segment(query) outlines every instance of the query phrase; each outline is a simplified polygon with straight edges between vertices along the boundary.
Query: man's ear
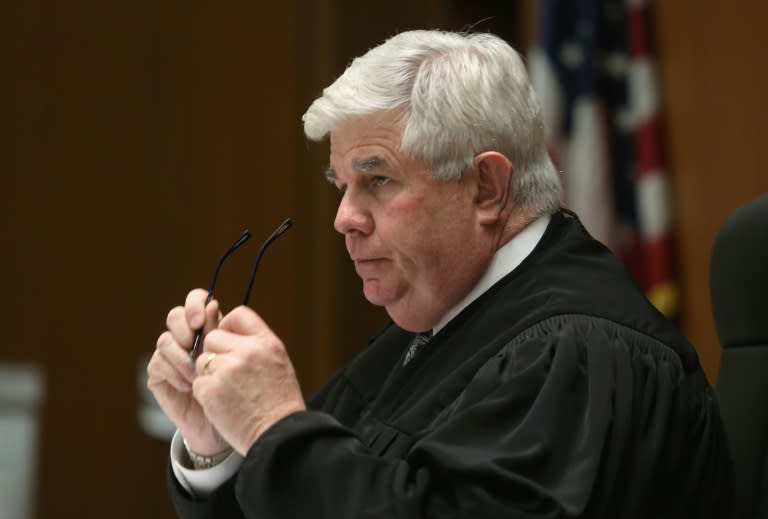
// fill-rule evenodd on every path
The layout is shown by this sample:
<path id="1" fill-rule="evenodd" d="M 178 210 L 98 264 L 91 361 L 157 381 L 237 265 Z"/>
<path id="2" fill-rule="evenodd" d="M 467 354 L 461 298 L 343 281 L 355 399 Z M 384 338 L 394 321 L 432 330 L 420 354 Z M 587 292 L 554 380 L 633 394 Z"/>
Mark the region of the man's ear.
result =
<path id="1" fill-rule="evenodd" d="M 511 183 L 513 172 L 513 165 L 503 154 L 493 151 L 479 153 L 475 158 L 476 180 L 477 184 L 476 188 L 475 203 L 481 224 L 493 224 L 499 219 L 503 211 L 511 201 Z"/>

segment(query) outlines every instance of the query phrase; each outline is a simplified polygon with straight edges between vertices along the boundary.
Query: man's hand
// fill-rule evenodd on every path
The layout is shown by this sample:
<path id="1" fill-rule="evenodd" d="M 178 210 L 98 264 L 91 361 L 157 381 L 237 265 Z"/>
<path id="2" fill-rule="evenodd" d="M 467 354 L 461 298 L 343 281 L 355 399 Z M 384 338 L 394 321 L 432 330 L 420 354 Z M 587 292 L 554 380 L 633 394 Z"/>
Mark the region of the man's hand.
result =
<path id="1" fill-rule="evenodd" d="M 193 383 L 193 394 L 206 416 L 228 443 L 244 456 L 256 440 L 273 424 L 289 414 L 306 409 L 294 369 L 282 342 L 255 312 L 244 306 L 240 306 L 224 317 L 217 328 L 208 334 L 204 343 L 204 350 L 197 360 L 197 376 Z"/>
<path id="2" fill-rule="evenodd" d="M 228 446 L 205 415 L 203 408 L 193 396 L 192 387 L 197 376 L 194 367 L 189 364 L 188 354 L 197 330 L 201 328 L 207 333 L 217 326 L 220 316 L 217 302 L 213 301 L 206 307 L 207 290 L 195 289 L 188 294 L 184 307 L 176 307 L 169 312 L 166 322 L 168 331 L 164 332 L 158 339 L 156 349 L 147 367 L 148 377 L 148 386 L 161 408 L 178 429 L 192 450 L 201 455 L 213 455 L 225 450 Z"/>

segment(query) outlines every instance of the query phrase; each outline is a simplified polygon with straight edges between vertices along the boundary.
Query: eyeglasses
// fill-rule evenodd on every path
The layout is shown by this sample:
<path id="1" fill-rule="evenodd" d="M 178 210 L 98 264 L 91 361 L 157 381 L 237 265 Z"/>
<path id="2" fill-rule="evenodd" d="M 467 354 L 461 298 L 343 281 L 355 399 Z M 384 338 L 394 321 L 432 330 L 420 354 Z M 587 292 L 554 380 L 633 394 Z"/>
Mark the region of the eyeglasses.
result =
<path id="1" fill-rule="evenodd" d="M 293 225 L 292 219 L 288 218 L 262 243 L 255 260 L 249 279 L 243 301 L 243 305 L 247 306 L 249 303 L 256 274 L 263 255 L 268 246 Z M 250 230 L 245 230 L 235 242 L 227 248 L 217 263 L 210 283 L 205 303 L 205 307 L 212 301 L 219 273 L 225 259 L 251 237 Z M 203 328 L 196 331 L 192 347 L 189 352 L 189 361 L 191 365 L 194 365 L 196 359 L 199 354 L 199 350 L 202 342 Z"/>

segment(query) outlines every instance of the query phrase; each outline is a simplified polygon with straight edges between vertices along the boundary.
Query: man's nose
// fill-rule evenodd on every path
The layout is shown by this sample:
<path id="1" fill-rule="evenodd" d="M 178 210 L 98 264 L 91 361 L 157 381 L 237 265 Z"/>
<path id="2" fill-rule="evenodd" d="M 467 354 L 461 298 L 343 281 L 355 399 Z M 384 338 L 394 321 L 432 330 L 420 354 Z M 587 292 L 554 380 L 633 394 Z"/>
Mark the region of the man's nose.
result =
<path id="1" fill-rule="evenodd" d="M 338 207 L 336 217 L 334 223 L 334 227 L 339 233 L 346 234 L 358 232 L 366 235 L 373 231 L 373 221 L 369 211 L 364 207 L 348 189 L 344 193 Z"/>

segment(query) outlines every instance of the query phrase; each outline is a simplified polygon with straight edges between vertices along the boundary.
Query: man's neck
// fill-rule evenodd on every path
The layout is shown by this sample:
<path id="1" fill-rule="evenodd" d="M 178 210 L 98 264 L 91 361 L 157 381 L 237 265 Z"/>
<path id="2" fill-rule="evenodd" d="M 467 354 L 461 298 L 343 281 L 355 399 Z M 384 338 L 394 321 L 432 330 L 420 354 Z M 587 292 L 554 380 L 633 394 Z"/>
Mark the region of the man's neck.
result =
<path id="1" fill-rule="evenodd" d="M 431 330 L 436 334 L 465 308 L 484 293 L 502 278 L 519 266 L 522 262 L 534 249 L 543 235 L 552 216 L 547 214 L 536 219 L 523 226 L 502 244 L 492 258 L 487 269 L 480 279 L 465 297 L 447 312 L 443 316 Z"/>

